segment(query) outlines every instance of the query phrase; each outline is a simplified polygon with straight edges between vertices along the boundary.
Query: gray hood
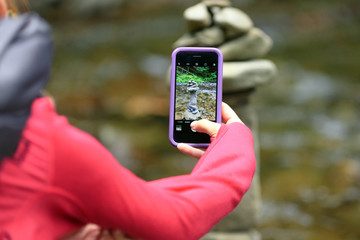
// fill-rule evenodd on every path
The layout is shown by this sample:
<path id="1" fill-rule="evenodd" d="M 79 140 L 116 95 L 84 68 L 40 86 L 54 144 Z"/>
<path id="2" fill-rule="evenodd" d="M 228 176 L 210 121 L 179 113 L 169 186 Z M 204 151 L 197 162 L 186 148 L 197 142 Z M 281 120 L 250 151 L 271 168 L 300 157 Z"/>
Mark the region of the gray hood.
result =
<path id="1" fill-rule="evenodd" d="M 0 160 L 5 156 L 13 154 L 16 149 L 22 131 L 29 116 L 31 105 L 34 99 L 40 96 L 40 92 L 46 85 L 49 79 L 53 51 L 49 25 L 36 14 L 32 13 L 27 13 L 16 18 L 0 20 Z"/>
<path id="2" fill-rule="evenodd" d="M 40 90 L 44 88 L 48 82 L 52 56 L 52 45 L 49 33 L 49 26 L 37 15 L 32 13 L 21 15 L 15 19 L 5 19 L 0 21 L 0 112 L 17 110 L 30 106 L 33 100 L 40 94 Z"/>

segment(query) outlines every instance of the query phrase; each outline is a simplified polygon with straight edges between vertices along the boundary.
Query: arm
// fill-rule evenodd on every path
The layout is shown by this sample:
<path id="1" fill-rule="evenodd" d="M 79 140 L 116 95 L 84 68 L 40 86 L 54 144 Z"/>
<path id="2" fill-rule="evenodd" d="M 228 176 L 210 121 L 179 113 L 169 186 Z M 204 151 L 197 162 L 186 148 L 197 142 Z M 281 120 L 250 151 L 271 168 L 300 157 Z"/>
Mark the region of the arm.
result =
<path id="1" fill-rule="evenodd" d="M 85 213 L 87 221 L 96 223 L 107 228 L 118 228 L 132 236 L 147 239 L 197 239 L 208 231 L 218 221 L 235 207 L 250 185 L 255 168 L 255 160 L 253 152 L 251 133 L 243 124 L 232 124 L 223 127 L 195 169 L 190 175 L 182 176 L 151 182 L 147 182 L 137 177 L 117 163 L 110 153 L 94 139 L 88 135 L 69 126 L 57 129 L 54 139 L 56 147 L 55 151 L 56 161 L 55 185 L 70 193 L 76 199 L 79 206 Z"/>

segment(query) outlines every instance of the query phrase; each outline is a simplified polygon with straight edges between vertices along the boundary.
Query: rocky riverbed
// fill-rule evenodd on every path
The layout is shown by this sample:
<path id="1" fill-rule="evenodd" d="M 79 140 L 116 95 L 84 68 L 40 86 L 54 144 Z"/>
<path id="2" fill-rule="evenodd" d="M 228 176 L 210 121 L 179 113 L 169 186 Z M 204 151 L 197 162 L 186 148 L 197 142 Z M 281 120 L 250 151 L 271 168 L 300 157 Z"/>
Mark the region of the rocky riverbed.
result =
<path id="1" fill-rule="evenodd" d="M 216 89 L 216 84 L 212 83 L 199 83 L 199 89 L 196 94 L 197 96 L 197 105 L 201 114 L 199 119 L 203 119 L 216 120 L 215 106 L 216 108 L 216 91 L 213 89 Z M 176 87 L 176 97 L 175 120 L 184 120 L 184 114 L 187 109 L 187 105 L 190 101 L 190 95 L 187 89 L 187 84 L 180 84 L 178 83 Z"/>

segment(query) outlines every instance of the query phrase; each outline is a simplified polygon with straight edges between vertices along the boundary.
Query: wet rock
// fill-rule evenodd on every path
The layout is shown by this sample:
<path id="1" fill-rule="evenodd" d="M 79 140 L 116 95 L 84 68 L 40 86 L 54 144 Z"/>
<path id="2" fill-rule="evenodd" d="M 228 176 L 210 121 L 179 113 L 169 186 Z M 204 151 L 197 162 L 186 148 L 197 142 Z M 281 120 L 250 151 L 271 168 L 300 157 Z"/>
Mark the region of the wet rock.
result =
<path id="1" fill-rule="evenodd" d="M 231 6 L 231 2 L 228 0 L 203 0 L 202 3 L 203 3 L 208 7 L 212 7 L 216 6 L 217 7 L 227 7 Z"/>
<path id="2" fill-rule="evenodd" d="M 223 67 L 223 91 L 231 91 L 250 88 L 267 83 L 271 81 L 275 78 L 277 71 L 276 67 L 271 61 L 267 60 L 251 60 L 253 61 L 239 62 L 224 62 Z"/>
<path id="3" fill-rule="evenodd" d="M 194 46 L 201 46 L 203 47 L 216 46 L 220 44 L 224 41 L 224 34 L 221 28 L 216 26 L 212 26 L 214 27 L 206 28 L 201 31 L 196 32 L 193 34 L 186 34 L 184 35 L 174 43 L 174 48 L 187 46 L 185 47 Z"/>
<path id="4" fill-rule="evenodd" d="M 253 26 L 253 23 L 249 16 L 239 9 L 231 7 L 227 7 L 220 10 L 214 13 L 214 20 L 217 25 L 224 28 L 227 33 L 227 36 L 230 37 L 248 32 Z"/>
<path id="5" fill-rule="evenodd" d="M 193 6 L 189 8 L 184 11 L 184 17 L 188 25 L 188 30 L 193 31 L 201 29 L 207 27 L 211 25 L 211 16 L 205 4 L 201 3 L 198 4 Z"/>
<path id="6" fill-rule="evenodd" d="M 217 6 L 212 6 L 214 7 L 209 7 L 209 9 L 211 13 L 213 16 L 220 11 L 221 11 L 222 8 Z"/>
<path id="7" fill-rule="evenodd" d="M 223 52 L 224 61 L 247 60 L 264 56 L 270 50 L 272 46 L 272 42 L 271 38 L 266 35 L 263 31 L 257 28 L 253 28 L 245 35 L 225 43 L 218 48 Z"/>
<path id="8" fill-rule="evenodd" d="M 224 41 L 224 34 L 221 28 L 217 26 L 215 26 L 213 27 L 207 28 L 202 31 L 196 33 L 195 35 L 199 46 L 207 46 L 205 47 L 212 46 L 216 46 L 220 44 Z"/>
<path id="9" fill-rule="evenodd" d="M 198 42 L 194 34 L 187 33 L 182 36 L 173 44 L 173 48 L 183 47 L 198 46 Z"/>

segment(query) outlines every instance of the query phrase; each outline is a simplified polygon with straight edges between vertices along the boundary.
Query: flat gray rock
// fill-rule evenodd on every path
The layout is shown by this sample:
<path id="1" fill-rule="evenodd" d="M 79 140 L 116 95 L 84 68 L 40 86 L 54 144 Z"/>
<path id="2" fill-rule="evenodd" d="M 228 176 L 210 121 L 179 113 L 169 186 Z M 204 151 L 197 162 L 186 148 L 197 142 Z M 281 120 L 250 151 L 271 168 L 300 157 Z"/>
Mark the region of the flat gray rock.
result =
<path id="1" fill-rule="evenodd" d="M 207 27 L 211 25 L 211 16 L 208 10 L 206 5 L 202 3 L 200 3 L 188 8 L 184 11 L 184 17 L 188 25 L 188 28 L 191 32 L 194 31 Z"/>
<path id="2" fill-rule="evenodd" d="M 227 7 L 220 10 L 214 12 L 214 20 L 215 24 L 224 28 L 227 32 L 231 33 L 231 35 L 242 34 L 248 32 L 253 26 L 253 22 L 248 15 L 239 9 L 231 7 Z"/>
<path id="3" fill-rule="evenodd" d="M 253 61 L 239 62 L 224 62 L 223 67 L 223 90 L 231 92 L 240 90 L 247 89 L 270 82 L 274 80 L 277 74 L 277 69 L 273 62 L 266 60 L 251 60 Z"/>
<path id="4" fill-rule="evenodd" d="M 217 26 L 212 26 L 214 27 L 207 28 L 201 31 L 196 33 L 195 36 L 198 42 L 199 46 L 209 47 L 212 46 L 217 46 L 224 42 L 224 34 L 221 28 Z"/>
<path id="5" fill-rule="evenodd" d="M 247 60 L 262 57 L 268 53 L 272 46 L 272 41 L 270 37 L 266 35 L 263 31 L 257 28 L 252 28 L 248 33 L 238 38 L 229 41 L 220 46 L 219 48 L 222 52 L 224 57 L 224 61 Z"/>
<path id="6" fill-rule="evenodd" d="M 195 34 L 186 33 L 178 39 L 173 45 L 173 48 L 184 47 L 192 47 L 198 46 L 198 42 L 194 35 Z"/>
<path id="7" fill-rule="evenodd" d="M 211 7 L 215 6 L 220 7 L 227 7 L 231 6 L 231 2 L 228 0 L 203 0 L 202 3 L 204 3 L 206 6 Z"/>
<path id="8" fill-rule="evenodd" d="M 176 41 L 173 45 L 174 48 L 181 47 L 188 47 L 192 46 L 197 47 L 197 46 L 206 47 L 210 47 L 217 46 L 224 42 L 224 34 L 221 28 L 217 26 L 213 26 L 213 27 L 203 29 L 203 30 L 196 32 L 192 34 L 188 33 L 185 34 Z"/>

